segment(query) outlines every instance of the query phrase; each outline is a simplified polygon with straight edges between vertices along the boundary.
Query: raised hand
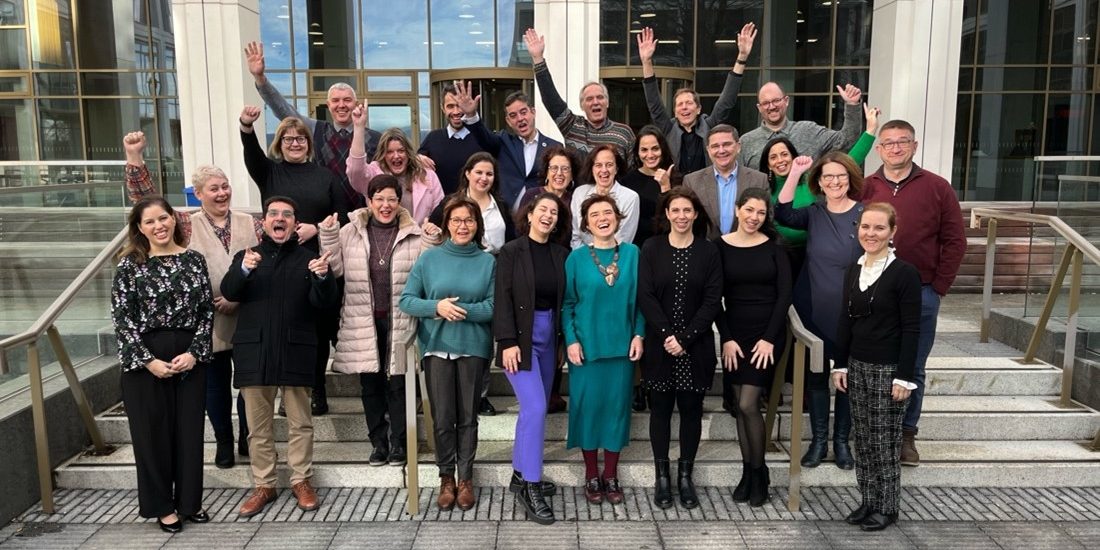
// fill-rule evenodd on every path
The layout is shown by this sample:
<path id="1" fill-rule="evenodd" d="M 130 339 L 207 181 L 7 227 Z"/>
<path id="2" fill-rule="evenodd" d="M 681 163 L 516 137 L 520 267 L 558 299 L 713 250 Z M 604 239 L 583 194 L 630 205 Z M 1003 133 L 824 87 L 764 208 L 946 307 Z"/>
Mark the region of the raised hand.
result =
<path id="1" fill-rule="evenodd" d="M 837 85 L 837 91 L 846 104 L 852 105 L 856 105 L 860 103 L 862 96 L 861 90 L 857 87 L 851 84 L 847 84 L 843 88 L 839 85 Z"/>
<path id="2" fill-rule="evenodd" d="M 333 213 L 325 218 L 318 226 L 324 230 L 330 230 L 339 228 L 339 223 L 337 214 Z"/>
<path id="3" fill-rule="evenodd" d="M 674 164 L 665 169 L 659 168 L 654 172 L 653 179 L 658 182 L 661 192 L 667 192 L 671 187 L 671 180 L 670 180 L 674 165 Z"/>
<path id="4" fill-rule="evenodd" d="M 810 157 L 805 155 L 801 155 L 792 160 L 791 169 L 787 176 L 788 180 L 797 182 L 800 181 L 801 175 L 810 169 L 813 163 L 813 159 Z"/>
<path id="5" fill-rule="evenodd" d="M 146 145 L 146 139 L 143 132 L 139 131 L 127 133 L 123 139 L 124 150 L 127 160 L 130 164 L 140 165 L 144 163 L 143 158 L 143 151 Z"/>
<path id="6" fill-rule="evenodd" d="M 871 107 L 865 103 L 863 106 L 866 122 L 866 132 L 872 135 L 876 134 L 878 122 L 878 118 L 881 113 L 880 109 L 876 107 Z"/>
<path id="7" fill-rule="evenodd" d="M 460 107 L 466 116 L 471 117 L 477 114 L 477 112 L 481 97 L 480 95 L 473 97 L 473 82 L 458 80 L 454 82 L 456 90 L 456 99 Z"/>
<path id="8" fill-rule="evenodd" d="M 640 59 L 643 64 L 651 61 L 655 53 L 655 49 L 658 41 L 655 39 L 653 29 L 645 26 L 637 36 L 637 46 Z"/>
<path id="9" fill-rule="evenodd" d="M 328 261 L 330 256 L 330 251 L 325 251 L 321 256 L 310 261 L 307 267 L 312 273 L 318 277 L 325 277 L 328 273 L 329 269 L 329 265 Z"/>
<path id="10" fill-rule="evenodd" d="M 365 129 L 367 126 L 367 109 L 365 103 L 360 103 L 353 109 L 351 114 L 354 128 L 357 129 Z"/>
<path id="11" fill-rule="evenodd" d="M 256 106 L 246 105 L 242 110 L 240 117 L 240 124 L 247 126 L 251 126 L 260 116 L 262 112 L 261 108 Z"/>
<path id="12" fill-rule="evenodd" d="M 244 51 L 249 72 L 252 74 L 257 81 L 265 80 L 265 63 L 263 50 L 263 46 L 261 42 L 254 41 L 248 43 Z"/>
<path id="13" fill-rule="evenodd" d="M 745 24 L 742 28 L 737 37 L 738 52 L 738 59 L 747 60 L 751 53 L 755 39 L 757 35 L 757 31 L 754 23 L 750 22 Z"/>
<path id="14" fill-rule="evenodd" d="M 466 317 L 467 311 L 454 303 L 460 298 L 456 297 L 448 297 L 438 301 L 436 308 L 437 315 L 441 318 L 448 321 L 463 321 Z"/>
<path id="15" fill-rule="evenodd" d="M 255 269 L 262 260 L 262 256 L 251 248 L 246 250 L 242 259 L 242 266 L 250 271 Z"/>
<path id="16" fill-rule="evenodd" d="M 536 64 L 544 61 L 545 45 L 545 41 L 544 37 L 539 35 L 533 28 L 529 28 L 525 33 L 524 38 L 526 46 L 532 58 L 532 62 Z"/>
<path id="17" fill-rule="evenodd" d="M 770 364 L 774 363 L 773 350 L 774 352 L 774 345 L 764 340 L 759 340 L 754 346 L 752 350 L 753 354 L 750 361 L 754 365 L 756 369 L 764 369 Z"/>

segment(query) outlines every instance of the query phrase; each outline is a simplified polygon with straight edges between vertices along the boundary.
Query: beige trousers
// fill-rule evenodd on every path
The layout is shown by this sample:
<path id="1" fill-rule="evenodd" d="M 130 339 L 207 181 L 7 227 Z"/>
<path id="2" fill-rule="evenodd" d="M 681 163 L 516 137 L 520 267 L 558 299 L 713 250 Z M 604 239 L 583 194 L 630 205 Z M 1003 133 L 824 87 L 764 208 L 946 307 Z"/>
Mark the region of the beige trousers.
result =
<path id="1" fill-rule="evenodd" d="M 249 449 L 252 473 L 256 487 L 275 487 L 277 482 L 276 467 L 277 457 L 273 431 L 276 393 L 280 386 L 253 386 L 240 389 L 244 397 L 249 431 Z M 287 461 L 292 470 L 291 485 L 312 478 L 313 438 L 313 429 L 310 405 L 310 387 L 282 386 L 284 405 L 289 425 Z"/>

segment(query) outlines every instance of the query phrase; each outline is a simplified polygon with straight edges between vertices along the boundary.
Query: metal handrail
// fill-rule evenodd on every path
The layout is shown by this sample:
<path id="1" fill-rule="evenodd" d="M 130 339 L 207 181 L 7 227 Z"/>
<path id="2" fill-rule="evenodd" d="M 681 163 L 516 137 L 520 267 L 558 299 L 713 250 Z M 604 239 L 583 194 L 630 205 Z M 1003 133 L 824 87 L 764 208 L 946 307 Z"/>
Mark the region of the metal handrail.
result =
<path id="1" fill-rule="evenodd" d="M 1073 372 L 1076 355 L 1076 343 L 1082 279 L 1084 269 L 1083 262 L 1085 258 L 1100 266 L 1100 250 L 1057 216 L 1029 213 L 1010 212 L 993 208 L 976 208 L 971 211 L 971 228 L 980 230 L 982 219 L 988 220 L 986 256 L 983 286 L 983 301 L 980 334 L 980 342 L 988 342 L 991 308 L 996 236 L 998 220 L 1017 221 L 1046 226 L 1054 230 L 1067 243 L 1057 270 L 1052 280 L 1044 306 L 1030 339 L 1023 362 L 1028 363 L 1034 362 L 1043 335 L 1061 291 L 1067 272 L 1071 278 L 1062 366 L 1060 406 L 1068 408 L 1073 406 L 1072 394 Z M 1100 429 L 1091 444 L 1093 451 L 1100 451 Z"/>

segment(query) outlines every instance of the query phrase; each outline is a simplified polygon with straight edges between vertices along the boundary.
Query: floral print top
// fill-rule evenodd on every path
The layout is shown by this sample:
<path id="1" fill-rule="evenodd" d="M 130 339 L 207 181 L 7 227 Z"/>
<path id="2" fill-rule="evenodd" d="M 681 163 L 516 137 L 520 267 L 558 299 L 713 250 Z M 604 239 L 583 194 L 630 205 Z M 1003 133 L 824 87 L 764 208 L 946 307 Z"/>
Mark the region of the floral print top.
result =
<path id="1" fill-rule="evenodd" d="M 154 357 L 142 342 L 142 335 L 155 329 L 168 328 L 195 330 L 195 335 L 189 351 L 199 363 L 213 360 L 212 332 L 214 311 L 212 291 L 205 260 L 201 254 L 191 249 L 178 254 L 148 257 L 144 264 L 139 264 L 130 257 L 123 258 L 118 265 L 112 285 L 112 317 L 119 344 L 119 356 L 123 372 L 141 369 Z"/>

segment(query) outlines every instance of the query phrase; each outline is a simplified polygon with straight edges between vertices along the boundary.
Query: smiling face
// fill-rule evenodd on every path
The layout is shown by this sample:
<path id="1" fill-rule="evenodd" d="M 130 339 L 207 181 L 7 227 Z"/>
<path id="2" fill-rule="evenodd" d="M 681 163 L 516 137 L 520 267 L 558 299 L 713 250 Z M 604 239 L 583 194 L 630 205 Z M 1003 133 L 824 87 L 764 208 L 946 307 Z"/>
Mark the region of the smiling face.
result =
<path id="1" fill-rule="evenodd" d="M 738 221 L 738 230 L 750 235 L 755 234 L 766 220 L 768 209 L 767 204 L 759 199 L 752 198 L 745 201 L 743 205 L 738 208 L 736 212 Z"/>
<path id="2" fill-rule="evenodd" d="M 163 249 L 173 244 L 173 238 L 176 222 L 175 218 L 159 205 L 150 205 L 142 211 L 139 227 L 141 234 L 145 236 L 150 245 L 150 249 Z"/>
<path id="3" fill-rule="evenodd" d="M 470 190 L 480 194 L 486 194 L 491 191 L 495 177 L 493 165 L 490 161 L 482 161 L 475 164 L 465 174 Z"/>
<path id="4" fill-rule="evenodd" d="M 846 169 L 842 164 L 834 162 L 828 162 L 822 166 L 818 184 L 827 198 L 833 200 L 839 200 L 843 198 L 847 195 L 849 188 L 849 180 L 850 176 Z"/>
<path id="5" fill-rule="evenodd" d="M 865 252 L 873 257 L 879 254 L 887 247 L 895 232 L 895 228 L 890 227 L 889 218 L 886 213 L 874 210 L 868 210 L 863 213 L 858 230 L 859 241 Z"/>
<path id="6" fill-rule="evenodd" d="M 604 189 L 608 189 L 614 184 L 617 173 L 617 165 L 614 153 L 609 150 L 602 150 L 597 153 L 592 166 L 592 174 L 593 180 L 598 188 Z"/>
<path id="7" fill-rule="evenodd" d="M 778 142 L 773 145 L 769 151 L 767 159 L 769 169 L 776 175 L 785 177 L 790 171 L 793 158 L 789 149 L 785 143 Z"/>
<path id="8" fill-rule="evenodd" d="M 652 135 L 645 135 L 638 140 L 638 154 L 644 168 L 651 170 L 657 170 L 662 159 L 662 152 L 658 141 L 656 137 Z"/>
<path id="9" fill-rule="evenodd" d="M 581 105 L 588 121 L 593 125 L 599 125 L 603 124 L 606 118 L 609 104 L 608 98 L 601 85 L 593 83 L 588 85 L 582 90 L 581 99 Z"/>
<path id="10" fill-rule="evenodd" d="M 223 217 L 228 213 L 230 206 L 232 195 L 232 188 L 227 179 L 217 176 L 211 176 L 202 185 L 194 188 L 195 196 L 201 203 L 203 210 L 216 217 Z"/>
<path id="11" fill-rule="evenodd" d="M 881 160 L 888 170 L 906 170 L 911 166 L 918 146 L 915 136 L 907 130 L 900 128 L 890 128 L 881 131 L 877 147 Z"/>
<path id="12" fill-rule="evenodd" d="M 263 227 L 265 234 L 271 238 L 276 243 L 281 244 L 286 243 L 294 232 L 296 224 L 296 216 L 292 205 L 280 201 L 276 201 L 269 204 L 264 216 Z"/>
<path id="13" fill-rule="evenodd" d="M 452 93 L 445 93 L 442 106 L 444 114 L 450 127 L 455 130 L 459 130 L 463 128 L 462 118 L 464 113 L 459 105 L 456 95 Z"/>
<path id="14" fill-rule="evenodd" d="M 404 174 L 408 166 L 408 153 L 400 140 L 395 139 L 391 139 L 386 145 L 385 153 L 383 159 L 390 174 L 397 176 Z"/>
<path id="15" fill-rule="evenodd" d="M 774 126 L 779 126 L 784 123 L 789 100 L 780 87 L 774 83 L 770 82 L 759 89 L 757 107 L 763 120 L 768 124 Z"/>
<path id="16" fill-rule="evenodd" d="M 563 155 L 558 155 L 553 157 L 549 160 L 547 173 L 546 184 L 548 190 L 560 195 L 568 189 L 573 179 L 572 170 L 572 166 L 569 159 Z"/>
<path id="17" fill-rule="evenodd" d="M 327 106 L 329 111 L 332 115 L 335 123 L 341 126 L 346 126 L 352 124 L 352 112 L 355 108 L 356 100 L 355 94 L 351 90 L 341 89 L 331 89 L 328 94 L 327 101 Z"/>
<path id="18" fill-rule="evenodd" d="M 694 222 L 698 217 L 698 213 L 689 199 L 680 197 L 672 199 L 665 211 L 665 214 L 670 223 L 671 231 L 676 234 L 685 235 L 690 234 L 692 230 Z"/>
<path id="19" fill-rule="evenodd" d="M 369 206 L 374 217 L 383 224 L 387 224 L 393 221 L 397 216 L 400 206 L 400 200 L 393 188 L 383 188 L 375 193 L 370 199 Z"/>
<path id="20" fill-rule="evenodd" d="M 532 239 L 542 242 L 548 239 L 555 227 L 559 216 L 557 203 L 553 200 L 544 198 L 536 203 L 533 209 L 527 216 L 528 223 L 530 228 L 529 235 Z"/>
<path id="21" fill-rule="evenodd" d="M 692 128 L 697 120 L 701 112 L 701 107 L 695 99 L 695 95 L 689 91 L 683 91 L 674 98 L 674 108 L 675 116 L 679 124 L 685 128 Z"/>
<path id="22" fill-rule="evenodd" d="M 737 158 L 740 152 L 740 143 L 734 138 L 732 133 L 724 132 L 719 132 L 708 137 L 708 153 L 715 168 L 722 172 L 727 172 L 732 171 L 735 166 Z"/>
<path id="23" fill-rule="evenodd" d="M 452 209 L 447 220 L 450 238 L 453 243 L 460 246 L 468 244 L 472 241 L 477 229 L 476 217 L 464 206 Z"/>
<path id="24" fill-rule="evenodd" d="M 283 158 L 286 162 L 293 163 L 303 163 L 308 160 L 309 150 L 308 138 L 304 135 L 301 135 L 296 128 L 291 127 L 286 129 L 280 140 L 280 147 Z"/>
<path id="25" fill-rule="evenodd" d="M 517 100 L 505 107 L 506 123 L 513 131 L 517 135 L 525 140 L 529 140 L 533 138 L 536 132 L 535 125 L 535 109 L 521 100 Z"/>
<path id="26" fill-rule="evenodd" d="M 587 226 L 586 230 L 597 239 L 608 239 L 613 237 L 618 229 L 619 221 L 615 213 L 615 210 L 611 203 L 605 200 L 601 200 L 590 205 L 585 215 L 586 222 Z"/>

